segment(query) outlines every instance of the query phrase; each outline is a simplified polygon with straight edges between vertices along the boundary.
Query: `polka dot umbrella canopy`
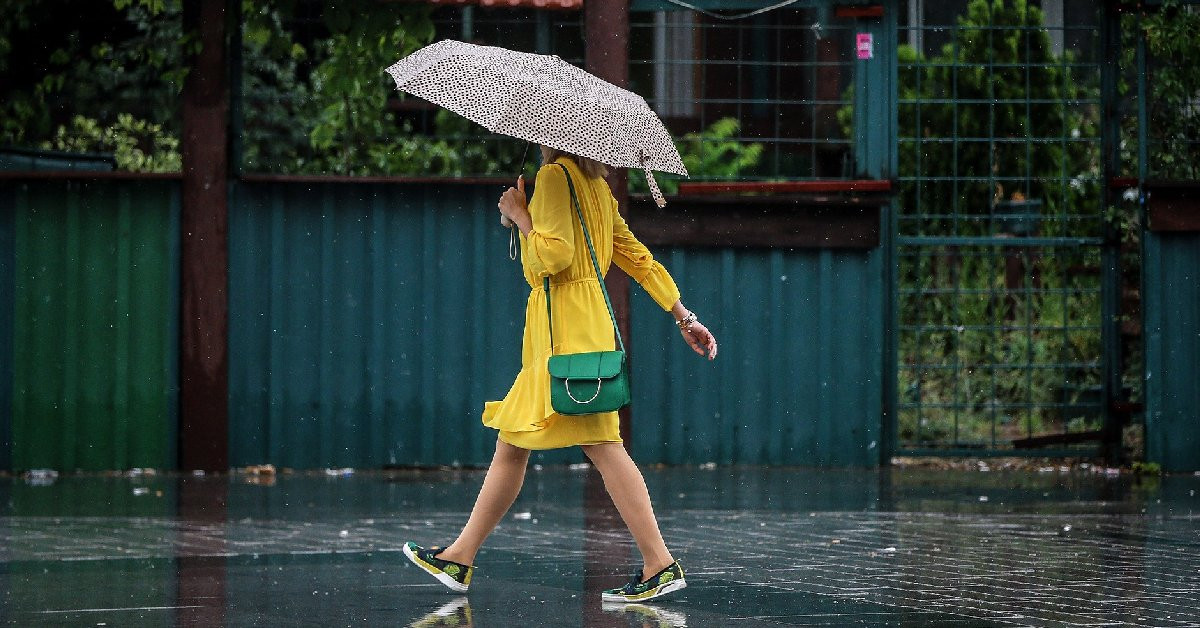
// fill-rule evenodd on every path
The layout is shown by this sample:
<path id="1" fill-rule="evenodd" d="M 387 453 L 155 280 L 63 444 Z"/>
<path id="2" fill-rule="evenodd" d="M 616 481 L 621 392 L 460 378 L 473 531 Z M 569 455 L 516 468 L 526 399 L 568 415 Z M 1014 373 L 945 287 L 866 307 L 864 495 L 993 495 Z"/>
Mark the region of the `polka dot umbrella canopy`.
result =
<path id="1" fill-rule="evenodd" d="M 478 123 L 490 131 L 559 149 L 616 167 L 643 168 L 656 202 L 662 207 L 666 203 L 650 171 L 657 170 L 687 176 L 686 169 L 667 129 L 641 96 L 607 82 L 554 56 L 518 52 L 498 47 L 476 45 L 453 40 L 443 40 L 416 51 L 387 68 L 398 89 L 423 98 Z"/>

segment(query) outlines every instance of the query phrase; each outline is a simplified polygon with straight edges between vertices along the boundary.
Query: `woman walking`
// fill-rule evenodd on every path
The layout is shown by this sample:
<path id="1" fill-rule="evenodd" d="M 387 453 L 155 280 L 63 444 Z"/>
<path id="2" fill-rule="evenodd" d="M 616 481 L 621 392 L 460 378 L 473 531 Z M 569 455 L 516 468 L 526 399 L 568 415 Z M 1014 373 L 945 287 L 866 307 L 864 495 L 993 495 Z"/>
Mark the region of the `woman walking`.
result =
<path id="1" fill-rule="evenodd" d="M 666 547 L 656 520 L 644 479 L 622 444 L 617 411 L 569 417 L 555 413 L 551 404 L 547 360 L 549 355 L 614 350 L 613 325 L 573 201 L 575 195 L 601 271 L 614 262 L 645 289 L 658 305 L 673 315 L 684 340 L 699 355 L 714 359 L 718 352 L 715 338 L 680 301 L 679 291 L 669 273 L 631 233 L 605 180 L 606 168 L 597 161 L 542 146 L 543 165 L 537 174 L 534 198 L 527 206 L 523 179 L 503 193 L 497 207 L 520 229 L 522 270 L 531 290 L 526 307 L 521 370 L 504 400 L 486 403 L 482 422 L 499 433 L 494 457 L 468 521 L 457 539 L 446 548 L 424 548 L 410 541 L 403 548 L 407 557 L 454 591 L 468 590 L 475 557 L 482 544 L 514 502 L 522 486 L 530 451 L 579 446 L 603 477 L 605 487 L 642 554 L 643 568 L 624 586 L 603 592 L 604 601 L 644 601 L 686 587 L 683 570 Z M 550 295 L 542 288 L 545 277 L 550 277 Z M 547 316 L 547 297 L 555 315 Z"/>

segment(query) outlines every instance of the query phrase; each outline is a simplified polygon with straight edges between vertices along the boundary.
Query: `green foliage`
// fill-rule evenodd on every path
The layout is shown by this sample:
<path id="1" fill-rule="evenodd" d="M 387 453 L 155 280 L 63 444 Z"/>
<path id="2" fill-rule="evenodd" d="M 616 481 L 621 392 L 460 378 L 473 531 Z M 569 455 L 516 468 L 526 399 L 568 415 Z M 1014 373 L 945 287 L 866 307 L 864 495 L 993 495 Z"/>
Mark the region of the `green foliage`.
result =
<path id="1" fill-rule="evenodd" d="M 242 168 L 252 172 L 300 173 L 310 171 L 318 160 L 310 146 L 306 112 L 316 106 L 309 81 L 304 76 L 304 63 L 310 59 L 309 51 L 295 41 L 285 27 L 280 9 L 270 5 L 243 0 L 243 88 L 241 136 Z"/>
<path id="2" fill-rule="evenodd" d="M 398 93 L 383 69 L 401 57 L 432 41 L 434 33 L 428 5 L 355 2 L 323 5 L 320 19 L 327 31 L 304 47 L 284 23 L 295 8 L 288 3 L 271 7 L 245 0 L 244 4 L 244 82 L 243 167 L 250 171 L 300 173 L 457 175 L 468 172 L 480 162 L 490 163 L 477 142 L 449 142 L 440 132 L 471 124 L 454 115 L 438 116 L 433 137 L 416 132 L 411 124 L 387 112 L 387 102 Z M 492 162 L 501 154 L 493 153 Z"/>
<path id="3" fill-rule="evenodd" d="M 393 132 L 390 141 L 375 143 L 369 150 L 372 168 L 376 171 L 404 175 L 455 176 L 482 173 L 489 173 L 516 176 L 525 142 L 505 137 L 486 138 L 488 131 L 473 122 L 446 110 L 439 110 L 434 116 L 434 132 L 428 136 L 416 134 L 408 124 Z M 538 161 L 537 146 L 531 146 L 525 165 L 524 173 L 528 176 L 536 172 Z"/>
<path id="4" fill-rule="evenodd" d="M 699 178 L 732 179 L 747 171 L 752 170 L 760 161 L 764 146 L 760 143 L 745 144 L 732 139 L 736 137 L 740 128 L 740 122 L 735 118 L 730 117 L 718 120 L 701 133 L 691 133 L 684 136 L 678 145 L 685 166 L 692 175 Z"/>
<path id="5" fill-rule="evenodd" d="M 332 32 L 315 53 L 321 61 L 313 73 L 311 89 L 316 101 L 315 118 L 310 131 L 310 141 L 313 147 L 323 152 L 324 164 L 329 171 L 347 174 L 359 174 L 371 171 L 371 153 L 378 153 L 379 145 L 390 143 L 395 133 L 391 118 L 385 115 L 385 105 L 394 88 L 382 69 L 431 41 L 434 32 L 427 5 L 372 4 L 326 5 L 323 17 Z"/>
<path id="6" fill-rule="evenodd" d="M 168 3 L 164 0 L 131 0 L 113 0 L 114 7 L 118 9 L 124 9 L 135 6 L 145 10 L 152 14 L 159 14 L 167 9 Z"/>
<path id="7" fill-rule="evenodd" d="M 61 141 L 74 142 L 78 133 L 100 135 L 94 131 L 78 128 L 76 116 L 83 116 L 117 134 L 139 132 L 117 120 L 122 114 L 149 124 L 166 138 L 177 137 L 179 96 L 186 74 L 182 61 L 183 52 L 191 47 L 181 28 L 181 4 L 179 0 L 79 4 L 63 0 L 0 0 L 0 84 L 4 93 L 0 101 L 0 143 L 18 145 L 42 145 Z M 50 21 L 57 28 L 46 28 Z M 136 158 L 126 163 L 141 163 Z"/>
<path id="8" fill-rule="evenodd" d="M 900 46 L 900 136 L 913 139 L 900 142 L 900 186 L 901 236 L 985 237 L 1017 231 L 1014 221 L 1005 218 L 996 202 L 1031 199 L 1041 204 L 1026 205 L 1025 226 L 1044 236 L 1097 236 L 1101 227 L 1098 107 L 1084 104 L 1099 97 L 1098 75 L 1076 75 L 1072 53 L 1055 57 L 1040 9 L 1022 0 L 972 0 L 959 18 L 950 43 L 928 60 L 908 46 Z M 900 388 L 903 402 L 928 404 L 900 415 L 901 439 L 914 445 L 998 443 L 1047 431 L 1094 429 L 1100 418 L 1100 309 L 1098 272 L 1100 261 L 1097 249 L 1016 249 L 983 245 L 925 248 L 920 256 L 905 256 L 900 262 Z M 854 117 L 848 106 L 837 117 L 848 134 Z"/>
<path id="9" fill-rule="evenodd" d="M 22 144 L 29 138 L 44 137 L 53 130 L 51 103 L 68 85 L 72 61 L 84 54 L 79 43 L 70 38 L 45 42 L 41 50 L 28 50 L 37 37 L 38 29 L 46 14 L 52 14 L 58 3 L 47 0 L 0 0 L 0 83 L 4 88 L 4 97 L 0 99 L 0 144 Z M 31 63 L 38 69 L 31 73 L 25 68 Z"/>
<path id="10" fill-rule="evenodd" d="M 1099 96 L 1098 76 L 1077 76 L 1070 64 L 1075 62 L 1071 53 L 1054 57 L 1041 10 L 1021 0 L 973 0 L 958 21 L 957 37 L 928 61 L 907 46 L 900 46 L 901 64 L 910 59 L 900 80 L 901 122 L 913 136 L 923 140 L 902 145 L 901 175 L 930 174 L 959 177 L 958 181 L 902 185 L 901 196 L 905 212 L 944 213 L 951 207 L 961 213 L 990 214 L 993 202 L 1017 197 L 1042 200 L 1044 214 L 1076 213 L 1099 193 L 1099 162 L 1095 142 L 1085 141 L 1098 137 L 1099 111 L 1093 106 L 1070 106 Z M 958 235 L 987 234 L 987 222 L 957 223 Z M 939 221 L 918 222 L 919 229 L 941 234 L 947 226 Z M 1021 181 L 987 181 L 991 176 L 1016 177 Z M 981 226 L 972 234 L 964 224 Z M 996 138 L 991 143 L 974 138 Z"/>
<path id="11" fill-rule="evenodd" d="M 1161 464 L 1153 462 L 1135 461 L 1132 466 L 1132 472 L 1137 475 L 1161 475 L 1162 471 Z"/>
<path id="12" fill-rule="evenodd" d="M 89 59 L 78 66 L 71 82 L 73 86 L 72 105 L 88 103 L 87 110 L 77 112 L 106 121 L 115 121 L 119 115 L 127 113 L 156 122 L 172 133 L 178 134 L 180 99 L 187 73 L 184 58 L 198 51 L 199 43 L 194 36 L 186 35 L 182 27 L 182 0 L 144 0 L 136 3 L 128 3 L 121 17 L 125 28 L 131 30 L 132 35 L 126 38 L 107 38 L 91 47 Z"/>
<path id="13" fill-rule="evenodd" d="M 1137 71 L 1136 53 L 1138 36 L 1144 34 L 1148 58 L 1147 101 L 1149 119 L 1148 176 L 1154 179 L 1200 179 L 1200 10 L 1195 6 L 1186 6 L 1178 0 L 1165 0 L 1159 10 L 1144 15 L 1126 14 L 1122 16 L 1123 51 L 1122 65 L 1130 73 Z M 1134 167 L 1137 162 L 1137 118 L 1131 115 L 1125 121 L 1122 161 Z M 1132 91 L 1133 77 L 1123 85 L 1126 94 Z"/>
<path id="14" fill-rule="evenodd" d="M 199 50 L 196 36 L 183 32 L 181 0 L 127 0 L 79 5 L 65 0 L 0 0 L 0 139 L 0 143 L 18 145 L 141 146 L 143 159 L 132 152 L 117 156 L 121 167 L 162 167 L 171 158 L 157 159 L 156 152 L 179 136 L 180 94 L 187 75 L 186 59 Z M 415 137 L 397 141 L 385 104 L 394 90 L 381 69 L 433 38 L 428 5 L 367 2 L 326 3 L 320 15 L 329 32 L 320 33 L 306 49 L 283 24 L 283 17 L 299 5 L 288 1 L 267 5 L 244 0 L 244 89 L 246 94 L 242 143 L 247 168 L 279 172 L 338 172 L 351 174 L 375 172 L 377 157 L 393 147 L 421 142 Z M 451 149 L 447 158 L 456 164 L 463 161 L 459 151 Z M 152 129 L 161 136 L 152 140 L 143 135 Z M 133 145 L 120 138 L 138 137 Z"/>
<path id="15" fill-rule="evenodd" d="M 107 126 L 90 117 L 76 116 L 70 126 L 60 126 L 52 140 L 42 143 L 43 148 L 75 152 L 113 154 L 118 169 L 137 172 L 178 172 L 181 166 L 178 139 L 163 132 L 161 125 L 136 119 L 131 114 L 119 114 L 115 123 Z"/>
<path id="16" fill-rule="evenodd" d="M 762 143 L 746 143 L 735 140 L 741 125 L 736 118 L 728 117 L 716 121 L 700 133 L 690 133 L 675 141 L 683 162 L 692 179 L 707 180 L 732 180 L 754 169 L 760 162 L 764 147 Z M 667 174 L 655 177 L 663 193 L 669 195 L 677 193 L 679 177 Z M 636 192 L 648 192 L 648 185 L 643 176 L 629 176 L 630 190 Z"/>

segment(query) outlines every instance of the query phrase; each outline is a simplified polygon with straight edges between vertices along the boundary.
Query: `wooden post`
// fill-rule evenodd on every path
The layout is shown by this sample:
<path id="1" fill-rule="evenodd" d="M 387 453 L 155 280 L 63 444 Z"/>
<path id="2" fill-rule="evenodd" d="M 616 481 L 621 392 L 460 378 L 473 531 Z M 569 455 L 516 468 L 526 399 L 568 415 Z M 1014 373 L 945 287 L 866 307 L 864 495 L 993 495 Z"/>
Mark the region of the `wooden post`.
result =
<path id="1" fill-rule="evenodd" d="M 227 249 L 228 141 L 229 87 L 226 43 L 227 25 L 226 0 L 185 0 L 183 7 L 184 32 L 196 34 L 202 47 L 193 58 L 183 91 L 181 258 L 180 393 L 180 468 L 225 471 L 228 466 Z"/>
<path id="2" fill-rule="evenodd" d="M 619 87 L 628 87 L 629 46 L 629 0 L 607 0 L 602 2 L 584 2 L 585 40 L 585 70 Z M 632 358 L 632 353 L 629 312 L 630 278 L 622 271 L 614 266 L 606 277 L 606 284 L 621 333 Z M 607 180 L 624 216 L 628 219 L 629 210 L 626 171 L 613 171 Z M 631 413 L 628 407 L 620 412 L 620 430 L 627 449 L 632 445 L 630 427 Z"/>

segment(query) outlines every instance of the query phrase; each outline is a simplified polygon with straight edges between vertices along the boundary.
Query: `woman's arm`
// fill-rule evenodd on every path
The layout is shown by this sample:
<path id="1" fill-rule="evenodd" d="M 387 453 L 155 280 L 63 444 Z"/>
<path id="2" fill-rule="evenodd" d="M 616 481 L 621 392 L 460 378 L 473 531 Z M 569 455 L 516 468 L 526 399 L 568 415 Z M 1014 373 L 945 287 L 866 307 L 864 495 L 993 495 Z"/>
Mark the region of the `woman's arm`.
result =
<path id="1" fill-rule="evenodd" d="M 632 233 L 618 211 L 615 198 L 612 202 L 613 224 L 613 261 L 642 286 L 659 305 L 672 314 L 685 341 L 699 355 L 714 359 L 717 354 L 717 342 L 711 332 L 681 303 L 679 291 L 673 279 L 663 266 L 655 260 L 650 252 Z"/>

